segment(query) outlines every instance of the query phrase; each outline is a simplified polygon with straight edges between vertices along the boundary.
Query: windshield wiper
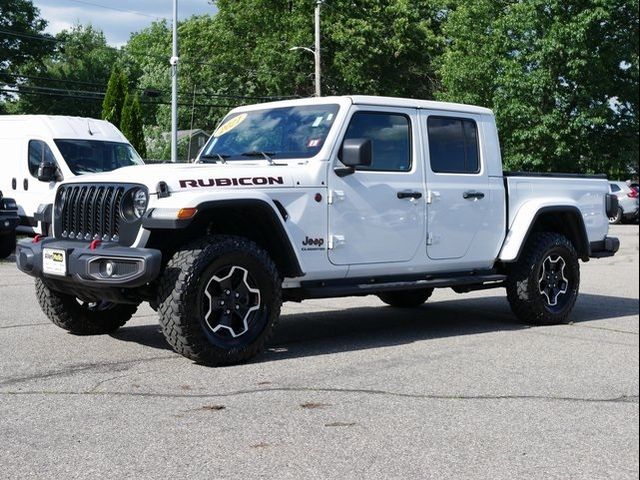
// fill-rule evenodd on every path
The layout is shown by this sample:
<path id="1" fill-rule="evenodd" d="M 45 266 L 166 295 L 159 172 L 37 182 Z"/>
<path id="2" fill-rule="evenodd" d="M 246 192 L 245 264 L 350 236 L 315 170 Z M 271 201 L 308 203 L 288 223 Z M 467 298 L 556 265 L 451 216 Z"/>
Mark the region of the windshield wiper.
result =
<path id="1" fill-rule="evenodd" d="M 277 154 L 275 152 L 255 151 L 249 151 L 247 152 L 241 153 L 242 156 L 255 157 L 262 157 L 266 160 L 271 164 L 273 164 L 273 160 L 271 157 Z"/>
<path id="2" fill-rule="evenodd" d="M 200 162 L 204 159 L 217 159 L 223 164 L 227 163 L 226 159 L 231 155 L 225 154 L 215 153 L 211 155 L 202 155 L 200 158 Z M 202 162 L 205 163 L 207 162 Z"/>

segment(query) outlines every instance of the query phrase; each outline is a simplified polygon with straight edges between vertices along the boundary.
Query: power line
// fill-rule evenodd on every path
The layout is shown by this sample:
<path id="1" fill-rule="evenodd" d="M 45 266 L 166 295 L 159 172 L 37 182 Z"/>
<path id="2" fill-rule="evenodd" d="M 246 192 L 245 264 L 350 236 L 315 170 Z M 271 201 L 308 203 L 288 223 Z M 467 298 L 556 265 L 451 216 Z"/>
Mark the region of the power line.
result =
<path id="1" fill-rule="evenodd" d="M 91 96 L 83 94 L 78 91 L 65 91 L 55 92 L 50 89 L 43 91 L 37 89 L 19 88 L 8 88 L 1 90 L 1 92 L 16 93 L 22 95 L 63 97 L 84 100 L 103 101 L 104 94 L 97 92 L 88 92 L 99 96 Z M 198 103 L 194 104 L 188 103 L 178 103 L 179 106 L 190 107 L 217 108 L 234 108 L 240 105 L 218 104 L 210 104 Z M 143 100 L 139 103 L 150 105 L 170 105 L 170 102 L 152 101 L 147 101 Z"/>
<path id="2" fill-rule="evenodd" d="M 107 85 L 98 83 L 55 78 L 31 75 L 13 74 L 4 72 L 0 72 L 0 74 L 14 78 L 23 78 L 31 80 L 38 80 L 50 82 L 69 84 L 94 86 L 106 89 Z M 241 95 L 215 94 L 204 92 L 195 92 L 196 96 L 203 96 L 217 98 L 224 98 L 242 100 L 282 100 L 286 99 L 299 98 L 299 96 L 257 96 Z M 169 93 L 171 90 L 163 89 L 152 89 L 162 93 Z M 136 87 L 136 90 L 145 92 L 144 91 L 153 88 Z M 26 87 L 33 88 L 38 88 L 38 86 L 32 85 L 26 85 Z M 188 96 L 194 95 L 194 93 L 185 93 L 181 95 Z M 7 82 L 8 84 L 15 85 L 19 85 L 18 83 L 12 82 Z M 89 92 L 92 93 L 105 93 L 103 92 Z"/>
<path id="3" fill-rule="evenodd" d="M 2 33 L 13 36 L 26 38 L 39 40 L 52 42 L 57 43 L 61 42 L 61 40 L 48 36 L 41 35 L 37 34 L 31 34 L 15 32 L 3 29 L 0 29 L 0 33 Z"/>

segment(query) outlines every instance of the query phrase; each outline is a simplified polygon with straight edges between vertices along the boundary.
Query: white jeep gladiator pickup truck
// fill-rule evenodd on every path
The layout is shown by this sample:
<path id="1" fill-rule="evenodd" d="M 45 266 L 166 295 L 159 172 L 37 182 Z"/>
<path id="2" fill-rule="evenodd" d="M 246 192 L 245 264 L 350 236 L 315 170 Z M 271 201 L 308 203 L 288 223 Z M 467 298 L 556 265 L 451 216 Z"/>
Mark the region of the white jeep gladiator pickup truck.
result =
<path id="1" fill-rule="evenodd" d="M 57 325 L 76 334 L 108 333 L 125 324 L 144 300 L 157 309 L 165 338 L 178 353 L 203 364 L 217 365 L 241 362 L 260 352 L 274 330 L 283 301 L 374 294 L 393 307 L 405 308 L 421 306 L 437 287 L 451 287 L 457 292 L 504 287 L 515 315 L 524 322 L 550 324 L 566 321 L 575 303 L 580 282 L 579 261 L 614 255 L 620 243 L 608 235 L 608 218 L 617 208 L 604 176 L 503 173 L 495 120 L 491 110 L 465 105 L 380 97 L 350 96 L 306 99 L 239 107 L 226 116 L 192 165 L 135 166 L 60 183 L 51 212 L 51 236 L 21 241 L 17 248 L 17 266 L 36 278 L 36 295 L 45 314 Z"/>

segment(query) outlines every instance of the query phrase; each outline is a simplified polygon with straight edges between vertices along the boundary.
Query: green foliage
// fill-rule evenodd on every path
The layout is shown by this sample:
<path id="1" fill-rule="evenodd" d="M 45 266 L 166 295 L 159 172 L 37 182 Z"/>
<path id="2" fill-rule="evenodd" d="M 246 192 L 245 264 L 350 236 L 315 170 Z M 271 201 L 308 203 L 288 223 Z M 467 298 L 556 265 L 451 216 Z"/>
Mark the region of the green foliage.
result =
<path id="1" fill-rule="evenodd" d="M 442 99 L 483 105 L 495 109 L 507 168 L 528 170 L 574 172 L 605 172 L 614 177 L 627 178 L 631 170 L 637 171 L 638 157 L 638 0 L 550 0 L 508 1 L 478 0 L 473 2 L 460 2 L 449 15 L 443 32 L 452 41 L 440 61 L 443 90 L 438 97 Z"/>
<path id="2" fill-rule="evenodd" d="M 26 76 L 20 87 L 31 92 L 35 91 L 42 92 L 42 95 L 24 94 L 13 108 L 18 113 L 83 116 L 98 118 L 100 114 L 100 102 L 95 100 L 109 76 L 110 66 L 116 61 L 118 54 L 115 49 L 107 45 L 104 34 L 90 26 L 77 25 L 69 30 L 65 30 L 56 35 L 55 49 L 43 60 L 26 62 L 19 69 L 19 73 Z M 76 91 L 75 98 L 70 98 L 64 94 L 69 90 Z"/>
<path id="3" fill-rule="evenodd" d="M 47 21 L 39 17 L 40 13 L 31 0 L 1 0 L 0 5 L 0 67 L 0 101 L 4 98 L 4 87 L 8 84 L 14 84 L 15 78 L 9 74 L 16 74 L 23 65 L 30 63 L 38 64 L 53 51 L 55 42 L 39 40 L 33 36 L 42 35 L 47 25 Z M 24 36 L 17 36 L 6 32 L 16 32 Z M 0 103 L 0 113 L 4 106 Z"/>
<path id="4" fill-rule="evenodd" d="M 121 127 L 123 108 L 124 108 L 128 89 L 128 82 L 126 76 L 119 66 L 115 65 L 111 72 L 102 106 L 102 118 L 109 121 L 117 127 Z"/>
<path id="5" fill-rule="evenodd" d="M 143 159 L 147 156 L 146 145 L 144 136 L 142 118 L 139 99 L 137 94 L 129 92 L 126 96 L 124 105 L 122 111 L 122 116 L 120 128 L 122 132 Z"/>
<path id="6" fill-rule="evenodd" d="M 322 48 L 323 94 L 371 94 L 447 100 L 488 106 L 496 112 L 506 168 L 548 171 L 605 172 L 622 179 L 638 167 L 638 0 L 363 0 L 332 0 L 322 5 Z M 259 102 L 258 96 L 313 96 L 313 56 L 303 50 L 290 50 L 293 46 L 313 47 L 313 0 L 217 0 L 217 14 L 190 17 L 179 24 L 180 53 L 179 80 L 179 128 L 213 130 L 223 115 L 234 105 Z M 120 52 L 106 45 L 103 34 L 90 27 L 77 26 L 56 36 L 58 43 L 9 37 L 0 33 L 0 45 L 7 61 L 0 62 L 0 88 L 6 71 L 54 78 L 58 83 L 27 80 L 23 86 L 69 88 L 100 92 L 111 74 L 101 114 L 123 129 L 141 155 L 147 145 L 148 157 L 166 159 L 169 154 L 171 29 L 167 21 L 159 21 L 134 34 Z M 98 117 L 101 113 L 99 101 L 74 98 L 22 95 L 19 102 L 5 103 L 6 109 L 20 113 L 58 113 Z M 29 0 L 4 0 L 0 7 L 0 27 L 41 34 L 46 24 Z M 123 115 L 125 94 L 134 89 L 142 93 L 141 100 L 132 95 Z M 65 83 L 70 80 L 97 83 L 83 87 Z"/>

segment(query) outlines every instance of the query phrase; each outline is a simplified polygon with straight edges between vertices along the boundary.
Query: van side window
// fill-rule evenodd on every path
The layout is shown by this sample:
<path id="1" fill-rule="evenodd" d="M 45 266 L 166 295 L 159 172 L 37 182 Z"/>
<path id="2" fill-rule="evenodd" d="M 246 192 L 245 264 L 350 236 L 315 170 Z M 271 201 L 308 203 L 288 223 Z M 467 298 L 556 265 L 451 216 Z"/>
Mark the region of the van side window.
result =
<path id="1" fill-rule="evenodd" d="M 38 140 L 30 140 L 28 147 L 28 165 L 30 173 L 33 177 L 37 178 L 38 170 L 40 164 L 44 159 L 52 163 L 57 164 L 53 153 L 45 142 Z"/>
<path id="2" fill-rule="evenodd" d="M 477 126 L 474 120 L 448 117 L 428 117 L 428 137 L 431 168 L 434 173 L 453 173 L 474 174 L 480 172 Z"/>
<path id="3" fill-rule="evenodd" d="M 380 171 L 391 171 L 406 172 L 411 169 L 411 142 L 409 118 L 405 115 L 401 114 L 370 112 L 356 112 L 351 119 L 345 135 L 344 140 L 362 138 L 370 139 L 372 143 L 372 166 L 358 166 L 357 170 Z"/>

